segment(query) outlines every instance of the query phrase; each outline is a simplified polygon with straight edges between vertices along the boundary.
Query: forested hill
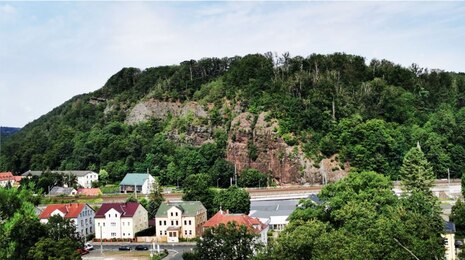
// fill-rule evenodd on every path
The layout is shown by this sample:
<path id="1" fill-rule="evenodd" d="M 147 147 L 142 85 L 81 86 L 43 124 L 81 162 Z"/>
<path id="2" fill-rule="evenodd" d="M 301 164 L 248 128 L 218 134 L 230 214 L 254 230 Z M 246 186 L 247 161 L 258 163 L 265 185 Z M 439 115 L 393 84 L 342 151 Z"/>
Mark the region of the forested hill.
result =
<path id="1" fill-rule="evenodd" d="M 148 168 L 152 174 L 159 176 L 163 184 L 173 184 L 190 174 L 205 173 L 212 175 L 213 182 L 226 186 L 234 170 L 233 163 L 241 170 L 250 167 L 258 169 L 279 183 L 321 182 L 322 173 L 332 176 L 345 173 L 348 169 L 373 170 L 396 179 L 404 154 L 419 142 L 438 177 L 445 177 L 449 168 L 452 177 L 460 176 L 465 167 L 465 74 L 423 69 L 414 64 L 407 68 L 385 60 L 366 61 L 363 57 L 339 53 L 328 55 L 313 54 L 307 57 L 278 56 L 267 53 L 228 58 L 209 58 L 186 61 L 178 65 L 149 68 L 143 71 L 136 68 L 125 68 L 112 76 L 102 88 L 92 93 L 76 96 L 28 125 L 4 142 L 0 159 L 0 169 L 21 173 L 28 170 L 59 169 L 73 169 L 108 170 L 111 180 L 119 181 L 126 172 L 145 172 Z"/>

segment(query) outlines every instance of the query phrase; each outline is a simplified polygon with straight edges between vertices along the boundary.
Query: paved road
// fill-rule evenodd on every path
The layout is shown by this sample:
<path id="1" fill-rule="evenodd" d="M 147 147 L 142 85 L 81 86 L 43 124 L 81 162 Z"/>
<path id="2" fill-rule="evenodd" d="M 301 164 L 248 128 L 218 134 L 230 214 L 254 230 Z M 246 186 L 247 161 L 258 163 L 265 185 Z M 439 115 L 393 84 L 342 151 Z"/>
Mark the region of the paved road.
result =
<path id="1" fill-rule="evenodd" d="M 93 244 L 95 249 L 89 253 L 82 258 L 86 260 L 97 259 L 146 259 L 150 256 L 150 251 L 134 251 L 135 245 L 146 245 L 152 250 L 152 244 L 148 243 L 113 243 L 111 244 L 107 243 L 102 245 L 102 253 L 101 255 L 100 244 L 97 242 Z M 187 251 L 191 251 L 195 246 L 194 242 L 189 244 L 160 244 L 160 250 L 168 249 L 169 255 L 166 259 L 181 260 L 182 258 L 182 254 Z M 122 245 L 127 245 L 131 247 L 131 252 L 123 251 L 119 251 L 118 248 Z"/>

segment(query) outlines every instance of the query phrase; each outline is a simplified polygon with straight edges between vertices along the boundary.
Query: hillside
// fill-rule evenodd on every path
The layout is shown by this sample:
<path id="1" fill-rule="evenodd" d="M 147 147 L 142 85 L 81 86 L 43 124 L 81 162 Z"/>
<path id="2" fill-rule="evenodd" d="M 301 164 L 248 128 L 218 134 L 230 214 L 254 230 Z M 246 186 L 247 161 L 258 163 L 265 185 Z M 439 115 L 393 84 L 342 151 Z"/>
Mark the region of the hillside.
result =
<path id="1" fill-rule="evenodd" d="M 373 170 L 397 180 L 403 155 L 419 141 L 438 178 L 444 178 L 450 168 L 451 177 L 460 177 L 465 166 L 465 74 L 423 69 L 414 64 L 407 68 L 385 60 L 366 61 L 363 57 L 339 53 L 328 55 L 313 54 L 307 57 L 278 56 L 267 53 L 228 58 L 209 58 L 186 61 L 178 65 L 149 68 L 142 71 L 136 68 L 125 68 L 112 76 L 102 88 L 94 92 L 76 96 L 23 128 L 5 142 L 0 159 L 0 169 L 21 173 L 28 170 L 57 169 L 73 169 L 108 170 L 111 180 L 118 182 L 126 172 L 144 172 L 148 169 L 160 178 L 163 184 L 175 184 L 190 174 L 209 173 L 214 183 L 227 186 L 236 166 L 238 172 L 246 168 L 255 168 L 270 176 L 270 180 L 278 184 L 301 183 L 321 183 L 325 177 L 331 182 L 345 175 L 349 169 Z"/>

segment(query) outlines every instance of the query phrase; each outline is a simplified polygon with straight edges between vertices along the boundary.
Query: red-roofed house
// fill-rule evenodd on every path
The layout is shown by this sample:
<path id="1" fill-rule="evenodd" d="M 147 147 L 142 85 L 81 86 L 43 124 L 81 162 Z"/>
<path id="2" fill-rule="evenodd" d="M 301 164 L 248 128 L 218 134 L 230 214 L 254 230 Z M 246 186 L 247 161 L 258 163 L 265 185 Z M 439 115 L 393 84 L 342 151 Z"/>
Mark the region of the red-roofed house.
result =
<path id="1" fill-rule="evenodd" d="M 263 223 L 257 218 L 253 218 L 247 215 L 243 214 L 230 214 L 228 211 L 227 212 L 221 210 L 213 216 L 204 224 L 203 223 L 203 228 L 210 228 L 215 227 L 221 224 L 225 225 L 230 222 L 235 222 L 238 226 L 244 225 L 249 228 L 253 232 L 259 236 L 258 240 L 266 245 L 267 243 L 267 239 L 268 225 Z"/>
<path id="2" fill-rule="evenodd" d="M 77 194 L 79 195 L 90 196 L 97 196 L 102 194 L 101 190 L 98 188 L 80 188 L 77 190 Z"/>
<path id="3" fill-rule="evenodd" d="M 76 226 L 76 231 L 82 236 L 86 236 L 94 233 L 94 218 L 95 212 L 88 204 L 84 203 L 71 203 L 69 204 L 53 204 L 49 205 L 40 213 L 39 218 L 41 223 L 47 223 L 49 218 L 54 215 L 59 215 L 64 218 L 72 220 Z"/>
<path id="4" fill-rule="evenodd" d="M 0 172 L 0 187 L 6 187 L 6 186 L 8 182 L 12 185 L 13 185 L 14 179 L 14 177 L 12 173 L 10 172 Z"/>
<path id="5" fill-rule="evenodd" d="M 131 239 L 135 237 L 135 233 L 148 228 L 148 212 L 143 206 L 136 202 L 129 202 L 125 203 L 103 203 L 100 209 L 95 213 L 95 219 L 96 239 L 111 239 L 116 238 L 127 239 Z"/>

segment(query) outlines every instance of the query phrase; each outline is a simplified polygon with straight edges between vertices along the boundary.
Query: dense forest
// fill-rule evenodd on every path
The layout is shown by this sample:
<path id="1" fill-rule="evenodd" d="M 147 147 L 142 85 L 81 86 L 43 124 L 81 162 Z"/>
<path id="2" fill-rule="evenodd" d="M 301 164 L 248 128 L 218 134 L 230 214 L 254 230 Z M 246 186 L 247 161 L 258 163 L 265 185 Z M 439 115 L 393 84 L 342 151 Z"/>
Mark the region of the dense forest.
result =
<path id="1" fill-rule="evenodd" d="M 246 111 L 255 115 L 267 111 L 267 120 L 278 120 L 276 133 L 290 145 L 300 146 L 306 156 L 316 161 L 338 154 L 341 162 L 349 162 L 352 169 L 379 172 L 393 180 L 397 180 L 404 155 L 419 142 L 438 179 L 446 177 L 449 168 L 451 177 L 460 177 L 465 167 L 465 74 L 425 69 L 413 64 L 409 67 L 403 67 L 387 60 L 366 61 L 363 57 L 341 53 L 326 55 L 315 54 L 305 57 L 267 53 L 228 58 L 208 58 L 186 61 L 178 65 L 149 68 L 142 71 L 136 68 L 125 68 L 112 76 L 102 88 L 94 92 L 76 96 L 23 128 L 4 142 L 0 159 L 0 170 L 9 170 L 19 174 L 28 170 L 63 169 L 105 169 L 110 175 L 110 181 L 119 181 L 126 172 L 144 172 L 148 169 L 161 180 L 162 184 L 174 184 L 192 174 L 206 173 L 212 176 L 213 185 L 227 186 L 235 168 L 226 159 L 225 154 L 228 143 L 233 137 L 230 133 L 232 119 L 237 113 Z M 132 108 L 142 101 L 149 99 L 181 103 L 195 101 L 206 108 L 208 116 L 201 119 L 190 114 L 179 116 L 169 114 L 164 118 L 153 118 L 130 125 L 125 121 Z M 174 132 L 181 136 L 194 124 L 209 128 L 214 141 L 193 145 L 172 137 Z M 254 157 L 257 152 L 251 143 L 249 156 Z M 237 109 L 232 104 L 239 104 Z"/>

